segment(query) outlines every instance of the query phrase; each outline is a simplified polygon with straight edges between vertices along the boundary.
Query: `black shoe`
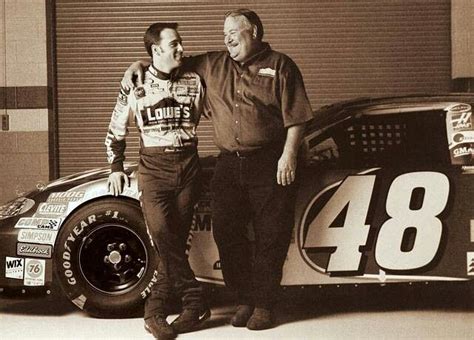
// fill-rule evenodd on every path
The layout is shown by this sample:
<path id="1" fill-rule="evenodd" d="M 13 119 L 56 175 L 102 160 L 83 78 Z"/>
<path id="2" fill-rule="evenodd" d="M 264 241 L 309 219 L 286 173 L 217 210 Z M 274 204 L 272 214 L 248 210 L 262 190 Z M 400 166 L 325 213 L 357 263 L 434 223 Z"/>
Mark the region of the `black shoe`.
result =
<path id="1" fill-rule="evenodd" d="M 176 333 L 185 333 L 193 331 L 198 329 L 202 324 L 206 320 L 211 316 L 211 312 L 208 308 L 202 311 L 195 309 L 184 309 L 178 317 L 171 323 L 171 327 L 173 328 Z"/>
<path id="2" fill-rule="evenodd" d="M 252 314 L 254 310 L 254 307 L 250 305 L 239 305 L 237 308 L 236 312 L 230 321 L 232 326 L 237 327 L 245 327 Z"/>
<path id="3" fill-rule="evenodd" d="M 270 310 L 262 308 L 255 308 L 255 309 L 252 315 L 248 321 L 246 325 L 247 328 L 251 330 L 263 330 L 268 329 L 273 327 L 273 325 L 272 314 Z"/>
<path id="4" fill-rule="evenodd" d="M 163 340 L 171 340 L 176 338 L 176 335 L 172 327 L 168 323 L 165 318 L 158 316 L 154 316 L 149 318 L 145 319 L 145 324 L 144 326 L 146 331 L 152 334 L 156 339 Z"/>

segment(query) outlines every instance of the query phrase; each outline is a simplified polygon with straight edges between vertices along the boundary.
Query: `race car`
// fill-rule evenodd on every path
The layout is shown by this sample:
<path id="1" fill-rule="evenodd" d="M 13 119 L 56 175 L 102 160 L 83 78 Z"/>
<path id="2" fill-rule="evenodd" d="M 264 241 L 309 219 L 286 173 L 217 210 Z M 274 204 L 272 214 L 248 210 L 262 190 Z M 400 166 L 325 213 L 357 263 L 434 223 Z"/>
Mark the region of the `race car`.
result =
<path id="1" fill-rule="evenodd" d="M 470 196 L 474 189 L 474 134 L 472 112 L 473 95 L 450 94 L 353 100 L 323 107 L 314 113 L 315 117 L 308 127 L 303 145 L 304 166 L 297 168 L 301 181 L 296 202 L 293 237 L 284 266 L 282 284 L 288 286 L 360 284 L 369 283 L 387 284 L 404 282 L 469 281 L 474 277 L 474 204 Z M 108 168 L 90 170 L 55 180 L 11 201 L 0 207 L 0 287 L 25 291 L 41 288 L 47 291 L 55 281 L 74 304 L 93 316 L 106 317 L 127 316 L 139 311 L 156 279 L 157 256 L 148 235 L 139 204 L 135 164 L 126 163 L 126 171 L 132 182 L 119 197 L 111 196 L 107 189 Z M 189 256 L 192 267 L 199 280 L 213 284 L 223 285 L 219 256 L 213 239 L 209 187 L 215 158 L 202 158 L 205 191 L 196 206 L 192 230 L 189 236 Z M 249 238 L 252 238 L 252 226 L 248 225 Z"/>

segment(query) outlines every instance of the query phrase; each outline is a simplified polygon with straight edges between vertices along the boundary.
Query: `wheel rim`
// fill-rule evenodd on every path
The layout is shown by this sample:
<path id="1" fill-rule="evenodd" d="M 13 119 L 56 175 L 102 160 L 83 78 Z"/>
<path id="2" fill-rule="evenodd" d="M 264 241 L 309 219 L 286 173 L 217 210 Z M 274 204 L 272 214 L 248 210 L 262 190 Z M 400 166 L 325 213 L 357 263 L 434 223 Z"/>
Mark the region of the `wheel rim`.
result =
<path id="1" fill-rule="evenodd" d="M 106 224 L 93 229 L 89 234 L 85 236 L 79 250 L 79 264 L 81 272 L 88 283 L 95 289 L 104 293 L 116 295 L 125 293 L 137 285 L 146 269 L 148 255 L 145 245 L 137 233 L 127 226 L 116 224 Z"/>

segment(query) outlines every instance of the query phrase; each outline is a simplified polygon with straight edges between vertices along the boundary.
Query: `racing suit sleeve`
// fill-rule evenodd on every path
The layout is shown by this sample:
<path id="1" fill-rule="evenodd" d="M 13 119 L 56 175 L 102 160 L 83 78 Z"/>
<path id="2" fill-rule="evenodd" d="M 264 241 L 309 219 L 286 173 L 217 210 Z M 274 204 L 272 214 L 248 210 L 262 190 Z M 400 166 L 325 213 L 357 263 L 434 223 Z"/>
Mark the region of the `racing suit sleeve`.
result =
<path id="1" fill-rule="evenodd" d="M 124 171 L 123 162 L 125 158 L 124 152 L 126 147 L 126 143 L 125 138 L 128 133 L 129 116 L 131 109 L 130 102 L 131 98 L 129 90 L 124 89 L 122 85 L 112 115 L 105 141 L 108 162 L 111 166 L 111 172 Z"/>

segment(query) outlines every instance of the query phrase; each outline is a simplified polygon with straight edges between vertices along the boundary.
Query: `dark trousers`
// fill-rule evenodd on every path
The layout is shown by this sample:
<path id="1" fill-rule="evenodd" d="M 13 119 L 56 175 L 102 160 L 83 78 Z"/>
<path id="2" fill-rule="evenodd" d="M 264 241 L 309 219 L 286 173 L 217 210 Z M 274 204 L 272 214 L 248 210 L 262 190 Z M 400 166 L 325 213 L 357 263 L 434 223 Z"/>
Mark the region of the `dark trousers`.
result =
<path id="1" fill-rule="evenodd" d="M 294 220 L 294 207 L 296 191 L 296 183 L 283 187 L 276 182 L 277 164 L 282 152 L 271 150 L 263 150 L 245 157 L 238 157 L 234 154 L 221 153 L 218 158 L 211 187 L 213 198 L 213 225 L 214 237 L 218 247 L 224 279 L 227 286 L 237 291 L 238 303 L 252 305 L 257 307 L 271 309 L 276 300 L 282 276 L 282 269 L 289 246 Z M 247 226 L 251 220 L 255 240 L 254 247 L 250 244 Z"/>
<path id="2" fill-rule="evenodd" d="M 139 167 L 139 189 L 141 193 L 140 199 L 149 234 L 159 255 L 160 261 L 157 270 L 157 279 L 145 304 L 145 318 L 155 315 L 167 316 L 169 308 L 168 304 L 172 295 L 176 295 L 181 298 L 183 308 L 192 309 L 203 309 L 202 287 L 196 279 L 188 261 L 186 252 L 189 233 L 192 221 L 194 206 L 198 199 L 201 189 L 200 176 L 201 170 L 197 153 L 195 149 L 178 153 L 141 153 Z"/>

